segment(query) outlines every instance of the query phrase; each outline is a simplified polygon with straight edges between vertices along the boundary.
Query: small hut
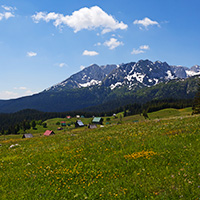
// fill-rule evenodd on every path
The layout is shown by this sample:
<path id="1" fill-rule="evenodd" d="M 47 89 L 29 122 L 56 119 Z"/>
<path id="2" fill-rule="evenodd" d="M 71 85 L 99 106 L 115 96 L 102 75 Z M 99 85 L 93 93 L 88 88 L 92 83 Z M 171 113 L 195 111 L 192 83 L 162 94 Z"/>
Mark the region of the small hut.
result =
<path id="1" fill-rule="evenodd" d="M 99 117 L 94 117 L 92 121 L 93 124 L 98 124 L 102 125 L 103 123 L 103 118 Z"/>
<path id="2" fill-rule="evenodd" d="M 88 127 L 90 129 L 94 129 L 98 127 L 94 124 L 89 124 Z"/>
<path id="3" fill-rule="evenodd" d="M 51 130 L 46 130 L 44 134 L 46 136 L 54 135 L 55 133 Z"/>
<path id="4" fill-rule="evenodd" d="M 81 120 L 77 120 L 75 124 L 76 129 L 77 128 L 80 127 L 84 127 L 85 126 Z"/>
<path id="5" fill-rule="evenodd" d="M 66 126 L 66 121 L 61 121 L 61 126 Z"/>
<path id="6" fill-rule="evenodd" d="M 26 134 L 23 134 L 22 138 L 32 138 L 34 136 L 30 133 Z"/>

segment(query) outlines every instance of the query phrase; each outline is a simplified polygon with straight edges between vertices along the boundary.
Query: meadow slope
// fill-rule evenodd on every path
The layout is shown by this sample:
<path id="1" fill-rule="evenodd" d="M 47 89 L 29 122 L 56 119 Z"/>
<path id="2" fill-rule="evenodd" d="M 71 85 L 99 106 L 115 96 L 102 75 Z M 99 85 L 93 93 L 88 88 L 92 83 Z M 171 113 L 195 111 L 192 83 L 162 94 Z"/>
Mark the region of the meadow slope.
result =
<path id="1" fill-rule="evenodd" d="M 117 125 L 109 125 L 105 127 L 92 130 L 85 128 L 61 132 L 49 137 L 39 136 L 29 139 L 16 139 L 2 140 L 0 150 L 1 154 L 0 163 L 0 189 L 1 199 L 91 199 L 179 199 L 199 199 L 200 195 L 200 150 L 199 146 L 200 136 L 200 116 L 188 116 L 186 117 L 177 117 L 166 119 L 161 119 L 149 120 L 138 122 L 127 122 Z M 12 144 L 19 144 L 16 146 L 9 148 Z"/>

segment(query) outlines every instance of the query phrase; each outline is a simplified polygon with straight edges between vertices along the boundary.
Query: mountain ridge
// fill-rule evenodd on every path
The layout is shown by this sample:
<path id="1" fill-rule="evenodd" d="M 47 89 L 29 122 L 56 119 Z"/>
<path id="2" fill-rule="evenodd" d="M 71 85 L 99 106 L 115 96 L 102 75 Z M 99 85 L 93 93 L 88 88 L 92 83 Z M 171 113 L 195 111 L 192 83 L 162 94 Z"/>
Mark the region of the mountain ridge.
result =
<path id="1" fill-rule="evenodd" d="M 174 79 L 181 78 L 186 78 L 200 74 L 200 66 L 196 65 L 189 68 L 181 66 L 169 65 L 165 62 L 157 61 L 153 62 L 147 59 L 145 60 L 140 60 L 137 62 L 132 62 L 124 64 L 116 65 L 117 64 L 99 66 L 95 64 L 89 66 L 77 73 L 71 76 L 65 80 L 45 90 L 46 91 L 64 90 L 69 89 L 88 87 L 96 85 L 101 85 L 115 89 L 116 87 L 125 86 L 125 85 L 134 90 L 135 89 L 143 87 L 150 87 L 159 83 Z"/>
<path id="2" fill-rule="evenodd" d="M 0 113 L 10 113 L 25 109 L 34 109 L 46 112 L 61 112 L 78 110 L 95 107 L 95 106 L 106 105 L 105 110 L 137 102 L 143 103 L 154 99 L 171 98 L 186 99 L 193 98 L 197 87 L 197 78 L 200 73 L 200 66 L 196 65 L 191 69 L 179 66 L 171 66 L 164 62 L 158 61 L 154 62 L 147 60 L 139 60 L 141 61 L 117 65 L 107 65 L 99 66 L 94 64 L 71 76 L 65 80 L 37 94 L 31 96 L 23 97 L 17 99 L 5 100 L 0 100 Z"/>

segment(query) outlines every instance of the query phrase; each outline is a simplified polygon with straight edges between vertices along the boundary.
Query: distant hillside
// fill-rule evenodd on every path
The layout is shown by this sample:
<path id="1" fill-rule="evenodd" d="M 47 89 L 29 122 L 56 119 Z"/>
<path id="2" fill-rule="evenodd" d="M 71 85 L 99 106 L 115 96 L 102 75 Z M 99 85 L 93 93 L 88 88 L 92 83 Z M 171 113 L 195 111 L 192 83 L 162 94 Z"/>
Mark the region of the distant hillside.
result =
<path id="1" fill-rule="evenodd" d="M 95 107 L 101 107 L 102 111 L 106 111 L 118 108 L 117 107 L 132 103 L 144 103 L 156 99 L 170 98 L 183 99 L 193 98 L 196 91 L 196 86 L 197 78 L 196 76 L 200 74 L 200 66 L 194 66 L 190 69 L 185 67 L 177 66 L 171 66 L 164 62 L 163 63 L 159 61 L 154 62 L 147 60 L 141 60 L 137 62 L 131 62 L 126 64 L 116 65 L 111 65 L 99 66 L 94 64 L 73 75 L 60 83 L 49 88 L 40 93 L 34 95 L 11 100 L 0 100 L 0 113 L 11 113 L 26 109 L 34 109 L 47 112 L 61 112 L 78 110 Z"/>
<path id="2" fill-rule="evenodd" d="M 186 79 L 179 79 L 171 80 L 167 82 L 161 83 L 151 87 L 145 87 L 141 89 L 130 90 L 127 86 L 120 87 L 113 90 L 108 87 L 104 86 L 95 86 L 84 88 L 75 89 L 59 91 L 45 91 L 41 93 L 35 95 L 12 100 L 0 101 L 0 113 L 10 113 L 25 109 L 34 109 L 47 112 L 59 112 L 79 110 L 86 108 L 91 108 L 96 106 L 103 111 L 107 111 L 115 109 L 121 106 L 133 103 L 144 103 L 156 99 L 164 99 L 168 98 L 183 99 L 189 99 L 193 98 L 196 92 L 197 88 L 197 82 L 198 77 L 191 77 Z"/>

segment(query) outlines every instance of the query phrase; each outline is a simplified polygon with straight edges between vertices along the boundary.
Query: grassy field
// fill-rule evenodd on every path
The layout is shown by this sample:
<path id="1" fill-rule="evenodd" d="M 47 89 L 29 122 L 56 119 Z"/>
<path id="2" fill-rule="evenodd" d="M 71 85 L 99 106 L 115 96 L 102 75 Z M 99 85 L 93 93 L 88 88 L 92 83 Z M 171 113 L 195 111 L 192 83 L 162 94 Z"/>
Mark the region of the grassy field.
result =
<path id="1" fill-rule="evenodd" d="M 40 127 L 37 127 L 37 133 L 34 133 L 35 138 L 25 139 L 20 139 L 21 136 L 13 137 L 8 135 L 6 141 L 1 135 L 0 148 L 0 193 L 1 199 L 93 199 L 183 199 L 192 199 L 199 200 L 200 196 L 200 150 L 199 146 L 200 136 L 200 116 L 191 116 L 188 109 L 180 110 L 167 119 L 174 110 L 168 109 L 149 114 L 150 120 L 144 120 L 141 115 L 127 117 L 122 119 L 123 123 L 117 125 L 118 119 L 112 118 L 109 124 L 104 127 L 91 130 L 87 128 L 71 129 L 68 127 L 61 131 L 56 131 L 56 135 L 46 137 L 41 134 L 44 130 Z M 58 128 L 55 124 L 59 119 L 47 120 L 48 129 Z M 89 123 L 92 119 L 82 119 Z M 9 147 L 14 144 L 19 144 L 13 147 Z M 161 115 L 165 118 L 161 120 Z"/>

